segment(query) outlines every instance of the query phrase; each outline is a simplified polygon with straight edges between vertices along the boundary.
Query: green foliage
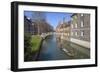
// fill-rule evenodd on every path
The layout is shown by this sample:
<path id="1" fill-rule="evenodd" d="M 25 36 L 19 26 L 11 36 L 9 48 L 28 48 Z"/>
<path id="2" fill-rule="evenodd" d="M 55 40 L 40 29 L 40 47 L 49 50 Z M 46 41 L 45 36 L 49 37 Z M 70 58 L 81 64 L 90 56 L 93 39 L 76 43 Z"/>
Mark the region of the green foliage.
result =
<path id="1" fill-rule="evenodd" d="M 25 32 L 24 37 L 24 60 L 27 61 L 32 59 L 32 56 L 36 54 L 36 51 L 37 53 L 40 48 L 42 38 L 38 35 L 31 36 L 33 35 L 27 34 Z"/>
<path id="2" fill-rule="evenodd" d="M 32 47 L 31 51 L 33 52 L 38 51 L 41 43 L 42 38 L 38 35 L 34 35 L 31 40 Z"/>
<path id="3" fill-rule="evenodd" d="M 31 46 L 32 48 L 31 41 L 31 35 L 29 34 L 24 34 L 24 52 L 26 56 L 29 55 L 30 55 L 31 51 Z"/>

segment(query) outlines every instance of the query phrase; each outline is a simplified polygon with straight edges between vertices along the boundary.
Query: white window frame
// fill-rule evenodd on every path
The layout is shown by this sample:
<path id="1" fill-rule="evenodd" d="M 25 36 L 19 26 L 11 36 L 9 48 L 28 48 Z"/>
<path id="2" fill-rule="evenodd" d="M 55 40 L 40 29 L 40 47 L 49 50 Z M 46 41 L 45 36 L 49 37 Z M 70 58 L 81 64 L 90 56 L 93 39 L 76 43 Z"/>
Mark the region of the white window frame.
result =
<path id="1" fill-rule="evenodd" d="M 78 35 L 76 31 L 75 33 L 76 37 Z"/>
<path id="2" fill-rule="evenodd" d="M 84 31 L 81 31 L 81 36 L 84 36 Z"/>
<path id="3" fill-rule="evenodd" d="M 84 27 L 84 24 L 82 20 L 81 23 L 81 27 Z"/>
<path id="4" fill-rule="evenodd" d="M 77 28 L 77 23 L 75 23 L 75 28 Z"/>

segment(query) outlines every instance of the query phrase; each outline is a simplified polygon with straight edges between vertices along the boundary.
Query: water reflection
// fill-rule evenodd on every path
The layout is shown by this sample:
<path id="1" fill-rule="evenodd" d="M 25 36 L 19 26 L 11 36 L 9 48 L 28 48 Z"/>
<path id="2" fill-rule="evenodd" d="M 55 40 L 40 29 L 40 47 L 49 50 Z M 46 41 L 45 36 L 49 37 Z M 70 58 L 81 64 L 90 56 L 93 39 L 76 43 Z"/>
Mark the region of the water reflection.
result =
<path id="1" fill-rule="evenodd" d="M 43 60 L 62 60 L 67 59 L 65 60 L 70 59 L 85 59 L 90 58 L 90 50 L 87 48 L 85 48 L 81 46 L 75 44 L 65 40 L 61 39 L 59 35 L 58 37 L 56 34 L 54 34 L 48 37 L 44 40 L 42 45 L 40 54 L 38 60 L 42 61 Z"/>
<path id="2" fill-rule="evenodd" d="M 71 40 L 69 38 L 68 41 L 60 38 L 62 37 L 57 35 L 56 34 L 56 39 L 58 47 L 62 49 L 63 51 L 73 59 L 74 57 L 74 59 L 77 58 L 79 59 L 90 58 L 90 49 L 88 48 L 83 47 L 75 44 L 69 41 Z"/>

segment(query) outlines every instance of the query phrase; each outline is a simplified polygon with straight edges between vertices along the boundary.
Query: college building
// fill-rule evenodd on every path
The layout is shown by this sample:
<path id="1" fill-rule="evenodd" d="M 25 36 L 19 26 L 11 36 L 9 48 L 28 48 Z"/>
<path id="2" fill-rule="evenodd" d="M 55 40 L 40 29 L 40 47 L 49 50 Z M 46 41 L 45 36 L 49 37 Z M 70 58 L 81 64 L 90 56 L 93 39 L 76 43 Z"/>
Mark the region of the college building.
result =
<path id="1" fill-rule="evenodd" d="M 57 37 L 63 40 L 70 41 L 70 23 L 68 22 L 62 21 L 64 22 L 60 22 L 56 28 L 56 33 Z"/>
<path id="2" fill-rule="evenodd" d="M 56 29 L 57 38 L 58 37 L 62 38 L 61 39 L 69 41 L 82 46 L 88 48 L 90 48 L 90 14 L 75 13 L 73 15 L 72 13 L 71 20 L 71 21 L 66 22 L 64 21 L 59 23 Z"/>
<path id="3" fill-rule="evenodd" d="M 42 33 L 46 33 L 51 32 L 53 31 L 53 27 L 45 21 L 34 21 L 31 19 L 25 16 L 24 17 L 24 33 L 28 33 L 32 35 L 38 35 L 36 34 L 41 35 Z"/>
<path id="4" fill-rule="evenodd" d="M 71 28 L 70 31 L 71 29 L 71 34 L 70 41 L 77 44 L 85 47 L 90 48 L 90 14 L 88 14 L 76 13 L 71 16 L 72 17 L 71 22 Z"/>
<path id="5" fill-rule="evenodd" d="M 33 31 L 34 28 L 32 24 L 33 24 L 31 19 L 26 17 L 25 15 L 24 17 L 24 33 L 27 33 L 34 34 L 34 29 Z"/>

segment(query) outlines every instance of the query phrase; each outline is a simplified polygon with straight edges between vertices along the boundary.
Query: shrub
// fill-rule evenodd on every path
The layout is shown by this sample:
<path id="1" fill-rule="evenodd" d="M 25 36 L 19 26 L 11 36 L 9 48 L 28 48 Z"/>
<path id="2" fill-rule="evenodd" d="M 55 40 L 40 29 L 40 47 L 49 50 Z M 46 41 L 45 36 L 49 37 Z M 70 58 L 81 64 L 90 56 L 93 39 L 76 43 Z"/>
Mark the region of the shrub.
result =
<path id="1" fill-rule="evenodd" d="M 29 34 L 24 34 L 24 57 L 25 59 L 29 56 L 31 55 L 31 45 L 32 47 L 31 42 L 31 35 Z"/>

